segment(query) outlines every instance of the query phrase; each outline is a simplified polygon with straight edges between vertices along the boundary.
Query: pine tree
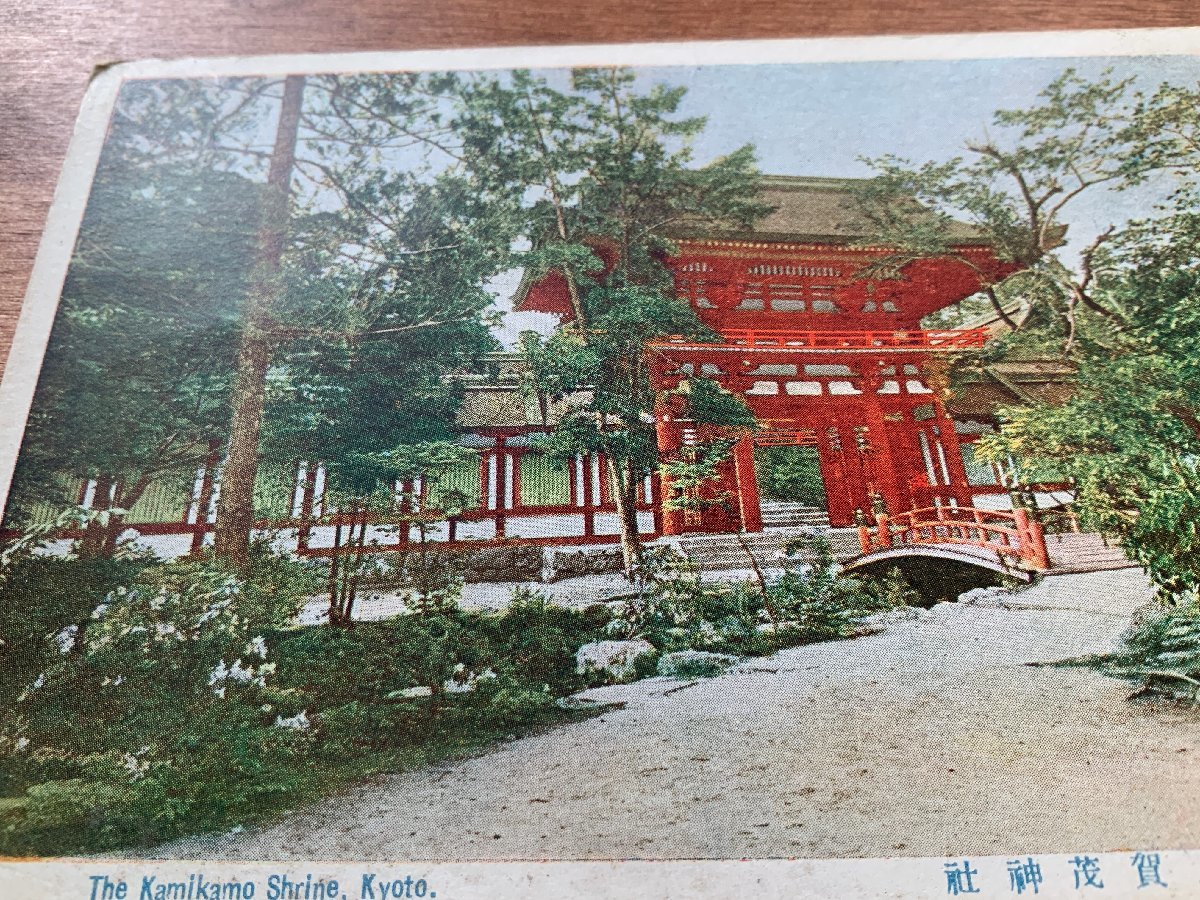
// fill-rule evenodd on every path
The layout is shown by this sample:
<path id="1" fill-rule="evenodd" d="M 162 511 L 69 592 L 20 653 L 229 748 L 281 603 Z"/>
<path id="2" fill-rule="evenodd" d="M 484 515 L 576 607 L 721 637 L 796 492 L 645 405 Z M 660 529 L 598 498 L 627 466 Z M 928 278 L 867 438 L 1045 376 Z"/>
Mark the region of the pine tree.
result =
<path id="1" fill-rule="evenodd" d="M 705 166 L 693 167 L 691 143 L 704 127 L 704 119 L 678 117 L 685 89 L 660 85 L 641 90 L 633 72 L 624 69 L 574 70 L 569 89 L 562 90 L 523 70 L 504 77 L 476 79 L 464 88 L 457 125 L 479 172 L 497 195 L 506 192 L 519 204 L 530 249 L 521 257 L 527 283 L 548 276 L 564 280 L 571 310 L 567 323 L 546 342 L 528 334 L 522 345 L 531 366 L 533 387 L 542 397 L 584 393 L 591 399 L 563 422 L 543 446 L 561 456 L 600 451 L 608 458 L 626 568 L 630 572 L 642 558 L 635 503 L 638 482 L 658 462 L 652 423 L 655 397 L 649 381 L 645 347 L 653 339 L 675 333 L 714 338 L 675 295 L 671 275 L 663 260 L 676 250 L 671 236 L 686 228 L 742 227 L 767 211 L 757 200 L 757 178 L 752 147 L 746 146 Z"/>

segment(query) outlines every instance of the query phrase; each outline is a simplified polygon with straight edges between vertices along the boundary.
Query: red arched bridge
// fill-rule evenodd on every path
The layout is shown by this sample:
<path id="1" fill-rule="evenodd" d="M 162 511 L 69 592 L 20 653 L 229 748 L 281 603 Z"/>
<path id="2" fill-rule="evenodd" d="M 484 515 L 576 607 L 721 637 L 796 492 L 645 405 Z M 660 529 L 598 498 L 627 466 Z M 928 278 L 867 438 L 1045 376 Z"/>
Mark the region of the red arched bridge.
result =
<path id="1" fill-rule="evenodd" d="M 980 567 L 1028 581 L 1034 572 L 1050 569 L 1050 563 L 1043 527 L 1026 510 L 998 511 L 983 510 L 971 507 L 937 506 L 894 515 L 876 514 L 874 524 L 860 523 L 858 530 L 862 553 L 844 563 L 844 568 L 853 569 L 910 557 L 924 557 Z"/>

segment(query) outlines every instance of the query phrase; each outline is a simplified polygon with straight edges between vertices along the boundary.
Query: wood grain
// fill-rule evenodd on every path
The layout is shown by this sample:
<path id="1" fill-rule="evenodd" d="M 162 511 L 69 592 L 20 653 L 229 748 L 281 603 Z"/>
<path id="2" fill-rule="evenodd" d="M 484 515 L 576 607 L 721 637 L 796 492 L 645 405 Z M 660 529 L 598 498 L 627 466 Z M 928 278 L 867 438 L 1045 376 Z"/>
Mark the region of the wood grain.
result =
<path id="1" fill-rule="evenodd" d="M 818 2 L 783 0 L 525 0 L 167 0 L 0 0 L 0 358 L 7 358 L 11 335 L 78 106 L 94 68 L 110 63 L 153 57 L 371 50 L 661 40 L 1177 26 L 1200 25 L 1200 5 L 1193 0 L 1092 0 L 1088 2 L 1026 0 L 968 3 L 961 0 L 845 0 Z"/>

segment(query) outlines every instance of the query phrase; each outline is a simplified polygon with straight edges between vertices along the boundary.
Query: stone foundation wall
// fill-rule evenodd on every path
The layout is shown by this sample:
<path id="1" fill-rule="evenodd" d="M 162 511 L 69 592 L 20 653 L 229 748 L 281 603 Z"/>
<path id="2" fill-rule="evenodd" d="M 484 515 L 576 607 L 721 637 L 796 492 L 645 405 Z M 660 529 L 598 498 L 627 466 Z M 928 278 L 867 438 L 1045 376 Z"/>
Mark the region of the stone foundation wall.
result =
<path id="1" fill-rule="evenodd" d="M 540 546 L 534 546 L 513 544 L 484 547 L 467 550 L 448 550 L 430 549 L 422 551 L 413 550 L 388 554 L 389 569 L 397 570 L 416 555 L 424 556 L 424 565 L 433 566 L 458 564 L 465 567 L 465 577 L 468 582 L 538 582 L 542 580 L 544 552 Z M 383 586 L 395 579 L 385 573 L 378 579 Z"/>
<path id="2" fill-rule="evenodd" d="M 382 555 L 388 569 L 372 580 L 382 586 L 391 586 L 397 579 L 391 572 L 402 567 L 415 554 L 423 554 L 427 566 L 450 565 L 454 563 L 465 566 L 465 574 L 467 582 L 554 582 L 577 577 L 621 572 L 624 566 L 620 546 L 548 547 L 516 544 L 487 546 L 476 549 L 440 550 L 433 544 L 425 551 L 413 550 Z"/>
<path id="3" fill-rule="evenodd" d="M 623 568 L 623 556 L 619 546 L 602 546 L 598 547 L 564 548 L 547 548 L 546 568 L 547 572 L 546 580 L 552 582 L 577 577 L 621 572 Z"/>

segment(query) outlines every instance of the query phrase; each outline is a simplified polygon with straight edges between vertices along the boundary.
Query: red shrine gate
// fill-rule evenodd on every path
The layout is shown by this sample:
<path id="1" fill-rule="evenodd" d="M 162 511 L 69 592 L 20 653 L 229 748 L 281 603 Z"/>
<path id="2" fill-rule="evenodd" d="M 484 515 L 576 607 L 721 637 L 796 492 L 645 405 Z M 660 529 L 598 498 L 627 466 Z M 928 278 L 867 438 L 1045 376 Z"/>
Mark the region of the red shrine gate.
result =
<path id="1" fill-rule="evenodd" d="M 661 398 L 656 418 L 660 451 L 667 457 L 711 435 L 678 415 L 687 402 L 682 394 L 668 392 L 692 374 L 704 374 L 744 399 L 763 427 L 740 438 L 730 461 L 721 467 L 722 479 L 708 488 L 711 497 L 734 496 L 737 502 L 686 515 L 676 512 L 664 513 L 664 533 L 761 530 L 753 446 L 809 445 L 818 450 L 831 524 L 844 527 L 856 523 L 856 511 L 869 514 L 880 502 L 892 512 L 939 505 L 971 505 L 971 495 L 953 422 L 945 410 L 934 355 L 982 343 L 982 333 L 910 332 L 903 336 L 904 343 L 924 342 L 924 346 L 895 346 L 899 339 L 888 333 L 842 332 L 835 347 L 812 347 L 789 332 L 786 341 L 758 335 L 715 346 L 675 341 L 652 346 L 654 377 Z"/>
<path id="2" fill-rule="evenodd" d="M 962 241 L 945 258 L 910 261 L 890 278 L 863 276 L 869 266 L 891 258 L 895 249 L 868 245 L 870 231 L 854 214 L 847 181 L 765 177 L 763 197 L 778 207 L 751 232 L 732 238 L 688 238 L 678 241 L 679 254 L 669 260 L 678 293 L 722 339 L 715 344 L 670 337 L 647 348 L 652 379 L 659 394 L 656 424 L 660 454 L 665 461 L 715 434 L 683 417 L 687 399 L 675 390 L 686 378 L 708 377 L 745 401 L 761 425 L 755 433 L 740 436 L 730 459 L 718 465 L 719 479 L 700 493 L 714 503 L 685 511 L 662 511 L 663 533 L 757 531 L 763 527 L 755 473 L 754 446 L 806 445 L 817 448 L 831 525 L 848 527 L 864 514 L 971 505 L 972 498 L 953 421 L 946 412 L 945 356 L 983 346 L 984 330 L 922 330 L 923 317 L 978 292 L 983 278 L 993 280 L 1010 269 L 966 226 L 954 225 Z M 573 317 L 563 277 L 552 272 L 535 283 L 524 285 L 516 309 L 553 312 L 567 322 Z M 597 246 L 597 253 L 611 266 L 612 248 Z M 662 484 L 662 497 L 670 497 L 670 484 Z"/>
<path id="3" fill-rule="evenodd" d="M 743 435 L 706 495 L 727 500 L 695 511 L 664 513 L 663 531 L 668 534 L 762 529 L 753 446 L 810 445 L 818 450 L 831 525 L 852 526 L 866 513 L 944 506 L 971 506 L 971 495 L 955 427 L 945 408 L 944 355 L 982 347 L 987 335 L 981 330 L 921 330 L 918 323 L 927 314 L 978 291 L 978 271 L 1000 268 L 987 247 L 958 248 L 972 265 L 951 259 L 910 262 L 899 279 L 881 280 L 855 277 L 863 267 L 887 254 L 887 249 L 727 241 L 683 242 L 681 255 L 672 261 L 679 293 L 723 339 L 715 345 L 673 338 L 648 347 L 652 376 L 660 398 L 656 419 L 660 452 L 668 459 L 710 434 L 680 416 L 687 399 L 673 390 L 687 377 L 708 377 L 745 401 L 761 424 L 757 433 Z"/>

